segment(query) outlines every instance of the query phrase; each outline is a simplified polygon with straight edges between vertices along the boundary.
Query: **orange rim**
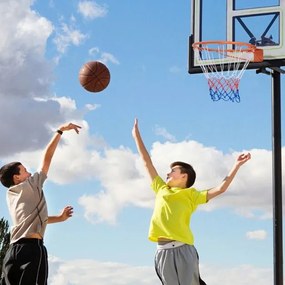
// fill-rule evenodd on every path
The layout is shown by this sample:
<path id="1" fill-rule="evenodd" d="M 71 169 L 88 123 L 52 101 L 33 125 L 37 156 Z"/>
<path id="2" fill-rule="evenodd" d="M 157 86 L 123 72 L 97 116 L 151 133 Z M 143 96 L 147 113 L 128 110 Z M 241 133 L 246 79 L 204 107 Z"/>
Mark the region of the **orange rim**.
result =
<path id="1" fill-rule="evenodd" d="M 200 42 L 196 42 L 192 44 L 192 46 L 194 50 L 203 51 L 207 51 L 220 53 L 222 51 L 218 48 L 213 48 L 208 46 L 211 45 L 232 45 L 239 46 L 241 50 L 240 51 L 244 52 L 253 53 L 255 58 L 251 61 L 258 62 L 264 61 L 263 60 L 263 50 L 261 49 L 255 48 L 257 47 L 253 45 L 248 43 L 243 42 L 227 41 L 202 41 Z M 223 52 L 226 52 L 233 53 L 237 51 L 236 49 L 224 49 Z"/>
<path id="2" fill-rule="evenodd" d="M 241 50 L 249 52 L 255 52 L 256 48 L 257 50 L 256 46 L 253 45 L 248 43 L 243 42 L 225 41 L 200 41 L 202 42 L 197 42 L 193 43 L 192 47 L 195 49 L 201 50 L 214 51 L 218 52 L 220 50 L 217 48 L 210 48 L 206 45 L 220 44 L 221 45 L 234 45 L 242 47 L 245 47 Z M 234 49 L 226 49 L 224 50 L 230 52 L 235 51 Z"/>

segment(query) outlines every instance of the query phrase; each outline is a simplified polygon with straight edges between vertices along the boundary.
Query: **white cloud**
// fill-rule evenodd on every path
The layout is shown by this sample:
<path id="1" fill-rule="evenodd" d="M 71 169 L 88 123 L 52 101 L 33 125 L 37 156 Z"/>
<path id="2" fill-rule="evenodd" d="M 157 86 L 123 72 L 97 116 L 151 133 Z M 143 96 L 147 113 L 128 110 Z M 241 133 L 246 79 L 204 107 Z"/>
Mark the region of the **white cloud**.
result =
<path id="1" fill-rule="evenodd" d="M 242 265 L 235 267 L 227 267 L 227 265 L 221 266 L 210 266 L 204 265 L 201 269 L 201 275 L 204 280 L 207 284 L 216 285 L 222 284 L 241 285 L 249 285 L 253 284 L 266 285 L 272 283 L 273 275 L 272 269 L 266 268 L 261 268 L 255 267 L 251 265 Z"/>
<path id="2" fill-rule="evenodd" d="M 92 47 L 94 48 L 89 49 L 88 53 L 90 53 L 88 54 L 92 56 L 96 56 L 100 53 L 100 49 L 97 47 Z"/>
<path id="3" fill-rule="evenodd" d="M 58 103 L 54 101 L 43 101 L 35 100 L 35 97 L 49 97 L 50 87 L 53 81 L 52 64 L 45 59 L 45 49 L 47 40 L 53 31 L 53 26 L 50 21 L 42 17 L 31 9 L 32 1 L 22 1 L 9 0 L 0 2 L 0 9 L 2 13 L 0 20 L 0 64 L 1 68 L 0 79 L 1 90 L 0 91 L 0 104 L 1 108 L 0 117 L 0 125 L 1 137 L 6 139 L 1 143 L 0 152 L 1 156 L 7 156 L 12 152 L 30 149 L 37 149 L 41 147 L 43 141 L 46 141 L 49 135 L 46 127 L 46 123 L 51 124 L 61 121 L 62 117 L 59 111 L 60 107 Z M 35 136 L 39 137 L 35 140 Z"/>
<path id="4" fill-rule="evenodd" d="M 78 202 L 85 210 L 85 218 L 92 223 L 108 221 L 110 224 L 114 224 L 116 222 L 116 218 L 118 213 L 118 209 L 114 214 L 114 209 L 115 211 L 118 207 L 118 203 L 112 199 L 112 195 L 104 194 L 106 193 L 102 192 L 95 195 L 85 195 L 81 196 Z"/>
<path id="5" fill-rule="evenodd" d="M 104 262 L 88 259 L 81 259 L 65 261 L 55 258 L 50 258 L 49 263 L 50 271 L 49 280 L 49 284 L 54 285 L 74 285 L 79 284 L 92 285 L 96 284 L 107 285 L 117 285 L 121 284 L 128 285 L 149 285 L 158 284 L 159 280 L 153 267 L 128 265 L 114 262 Z M 249 285 L 253 284 L 266 285 L 271 284 L 272 280 L 272 269 L 264 268 L 260 268 L 248 265 L 242 265 L 235 267 L 205 265 L 201 265 L 201 276 L 207 284 L 218 285 L 222 284 L 241 285 Z"/>
<path id="6" fill-rule="evenodd" d="M 107 52 L 101 52 L 99 48 L 98 47 L 94 47 L 90 49 L 89 50 L 89 55 L 93 57 L 91 58 L 96 58 L 96 60 L 101 61 L 103 63 L 108 64 L 110 62 L 114 64 L 119 65 L 120 63 L 118 59 L 112 54 Z"/>
<path id="7" fill-rule="evenodd" d="M 88 36 L 84 34 L 79 30 L 73 27 L 73 25 L 68 26 L 67 24 L 63 23 L 62 22 L 61 29 L 57 30 L 57 34 L 55 38 L 54 37 L 54 42 L 57 48 L 58 52 L 62 53 L 62 54 L 66 52 L 67 48 L 71 45 L 79 46 L 87 37 Z"/>
<path id="8" fill-rule="evenodd" d="M 3 92 L 15 91 L 13 95 L 22 96 L 25 91 L 34 92 L 33 88 L 34 88 L 38 85 L 48 82 L 45 78 L 45 68 L 49 71 L 47 63 L 44 58 L 46 38 L 52 33 L 52 24 L 45 19 L 38 16 L 25 7 L 20 6 L 11 11 L 14 7 L 9 5 L 5 6 L 7 3 L 3 4 L 0 4 L 1 11 L 5 11 L 0 20 L 1 29 L 0 42 L 0 51 L 1 73 L 0 82 L 1 80 L 1 91 Z M 21 19 L 17 18 L 17 14 L 23 14 Z M 15 17 L 7 17 L 7 14 L 14 14 Z M 17 84 L 21 84 L 20 88 L 15 88 Z M 12 78 L 14 84 L 10 84 Z M 33 80 L 28 80 L 28 78 L 33 78 Z M 38 72 L 35 74 L 35 69 Z M 42 63 L 44 66 L 40 67 Z M 15 85 L 15 78 L 17 83 Z M 20 91 L 19 94 L 15 92 Z"/>
<path id="9" fill-rule="evenodd" d="M 33 59 L 28 57 L 32 55 L 42 57 L 45 51 L 46 40 L 53 30 L 52 24 L 45 18 L 40 16 L 32 10 L 30 9 L 31 1 L 21 1 L 9 0 L 7 1 L 1 1 L 0 8 L 3 14 L 0 19 L 1 34 L 0 35 L 0 52 L 1 68 L 3 68 L 3 60 L 10 64 L 8 67 L 13 66 L 14 61 L 20 64 Z M 11 70 L 15 72 L 15 69 Z"/>
<path id="10" fill-rule="evenodd" d="M 95 193 L 92 195 L 85 195 L 79 199 L 79 203 L 85 208 L 85 214 L 88 219 L 94 222 L 99 222 L 106 221 L 114 224 L 121 209 L 130 205 L 141 207 L 153 207 L 154 195 L 150 188 L 150 182 L 139 156 L 133 153 L 128 149 L 122 147 L 118 149 L 105 149 L 103 153 L 93 152 L 90 161 L 92 168 L 96 174 L 96 178 L 100 183 L 102 187 L 100 193 Z M 247 216 L 260 218 L 271 217 L 271 209 L 272 205 L 271 192 L 271 151 L 252 149 L 252 160 L 242 167 L 234 180 L 227 193 L 215 199 L 208 204 L 200 207 L 201 210 L 211 211 L 217 208 L 221 208 L 230 207 L 239 214 Z M 216 149 L 204 146 L 194 141 L 182 141 L 184 142 L 173 143 L 167 142 L 163 144 L 158 142 L 154 143 L 150 151 L 153 161 L 162 177 L 165 178 L 166 174 L 169 170 L 169 164 L 175 160 L 180 160 L 190 162 L 196 170 L 197 174 L 197 181 L 194 186 L 200 190 L 210 188 L 220 183 L 230 170 L 238 153 L 224 154 Z M 99 168 L 95 165 L 104 165 L 104 168 Z"/>
<path id="11" fill-rule="evenodd" d="M 54 285 L 82 284 L 89 285 L 99 284 L 104 285 L 117 285 L 121 284 L 130 285 L 153 285 L 158 281 L 153 268 L 144 266 L 135 266 L 111 262 L 101 262 L 94 260 L 82 260 L 60 261 L 59 259 L 53 258 L 49 262 L 50 271 L 49 284 Z"/>
<path id="12" fill-rule="evenodd" d="M 167 131 L 166 129 L 158 126 L 155 126 L 155 134 L 159 136 L 161 136 L 167 140 L 171 142 L 175 142 L 176 140 L 175 136 L 174 136 Z"/>
<path id="13" fill-rule="evenodd" d="M 106 63 L 110 62 L 114 64 L 117 64 L 118 66 L 119 62 L 114 55 L 110 54 L 112 53 L 103 52 L 101 55 L 100 59 L 98 59 L 104 63 Z"/>
<path id="14" fill-rule="evenodd" d="M 136 156 L 128 149 L 121 147 L 118 149 L 105 149 L 103 154 L 93 152 L 89 159 L 92 164 L 91 169 L 93 169 L 96 174 L 96 179 L 100 181 L 102 188 L 101 192 L 90 195 L 83 195 L 79 200 L 79 204 L 85 208 L 85 216 L 88 220 L 96 223 L 106 221 L 104 222 L 115 223 L 118 215 L 121 209 L 129 205 L 133 205 L 141 207 L 152 207 L 153 201 L 153 195 L 151 191 L 149 191 L 146 176 L 138 170 L 141 166 L 137 164 Z"/>
<path id="15" fill-rule="evenodd" d="M 97 109 L 101 107 L 101 105 L 99 104 L 86 104 L 85 106 L 87 110 L 92 111 Z"/>
<path id="16" fill-rule="evenodd" d="M 246 237 L 251 240 L 262 240 L 266 239 L 267 235 L 267 232 L 264 230 L 258 230 L 254 231 L 250 231 L 246 233 Z"/>
<path id="17" fill-rule="evenodd" d="M 78 11 L 84 18 L 89 19 L 91 20 L 96 18 L 105 17 L 108 12 L 108 10 L 106 6 L 104 5 L 100 5 L 94 1 L 80 1 L 78 5 Z"/>

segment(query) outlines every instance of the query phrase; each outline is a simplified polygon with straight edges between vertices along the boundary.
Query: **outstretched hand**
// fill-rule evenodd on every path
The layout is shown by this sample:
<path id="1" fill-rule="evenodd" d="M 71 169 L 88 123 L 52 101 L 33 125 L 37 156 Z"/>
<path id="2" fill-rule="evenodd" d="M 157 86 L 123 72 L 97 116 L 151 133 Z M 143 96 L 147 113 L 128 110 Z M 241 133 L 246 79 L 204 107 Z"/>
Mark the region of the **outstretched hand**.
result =
<path id="1" fill-rule="evenodd" d="M 64 131 L 75 130 L 75 131 L 78 135 L 79 131 L 80 128 L 81 130 L 81 126 L 71 123 L 67 123 L 69 124 L 62 125 L 59 129 L 59 130 Z"/>
<path id="2" fill-rule="evenodd" d="M 64 221 L 71 217 L 72 217 L 73 213 L 73 207 L 71 206 L 66 206 L 62 211 L 60 215 L 62 221 Z"/>
<path id="3" fill-rule="evenodd" d="M 246 162 L 251 159 L 251 155 L 250 153 L 244 154 L 245 153 L 241 154 L 237 157 L 237 158 L 236 162 L 238 166 L 240 166 L 244 164 Z"/>

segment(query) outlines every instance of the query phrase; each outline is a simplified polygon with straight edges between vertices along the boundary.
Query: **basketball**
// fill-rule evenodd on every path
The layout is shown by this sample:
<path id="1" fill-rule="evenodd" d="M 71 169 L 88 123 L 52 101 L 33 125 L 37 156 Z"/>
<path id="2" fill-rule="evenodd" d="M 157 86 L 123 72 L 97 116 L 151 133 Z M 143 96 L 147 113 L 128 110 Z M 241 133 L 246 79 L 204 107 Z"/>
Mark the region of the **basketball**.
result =
<path id="1" fill-rule="evenodd" d="M 99 92 L 105 89 L 108 85 L 110 81 L 110 74 L 109 70 L 106 65 L 98 61 L 92 61 L 84 64 L 81 68 L 79 72 L 79 81 L 83 88 L 90 92 Z"/>

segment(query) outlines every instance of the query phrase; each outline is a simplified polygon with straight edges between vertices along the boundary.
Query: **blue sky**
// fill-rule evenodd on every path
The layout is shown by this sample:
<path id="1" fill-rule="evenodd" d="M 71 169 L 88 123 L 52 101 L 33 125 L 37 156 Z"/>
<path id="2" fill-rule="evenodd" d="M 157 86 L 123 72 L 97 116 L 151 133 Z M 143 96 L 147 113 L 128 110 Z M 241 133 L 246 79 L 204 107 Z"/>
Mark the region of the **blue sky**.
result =
<path id="1" fill-rule="evenodd" d="M 133 285 L 160 284 L 152 267 L 156 245 L 146 239 L 154 200 L 149 179 L 139 158 L 131 134 L 134 118 L 138 118 L 142 135 L 159 173 L 164 178 L 172 161 L 181 160 L 191 163 L 197 171 L 196 188 L 202 190 L 217 185 L 224 177 L 241 151 L 251 152 L 252 158 L 240 171 L 227 193 L 200 207 L 193 217 L 192 227 L 200 257 L 201 273 L 206 282 L 213 285 L 224 283 L 233 285 L 270 284 L 273 279 L 272 205 L 271 144 L 271 77 L 263 74 L 256 75 L 254 70 L 245 71 L 240 87 L 241 103 L 212 102 L 208 94 L 207 82 L 202 74 L 188 75 L 188 37 L 190 33 L 190 1 L 126 1 L 18 0 L 3 0 L 0 4 L 1 17 L 0 22 L 0 84 L 0 127 L 1 135 L 0 164 L 19 159 L 31 172 L 36 170 L 41 160 L 41 155 L 53 132 L 61 123 L 71 121 L 82 126 L 80 135 L 65 133 L 54 157 L 45 190 L 50 214 L 58 214 L 65 205 L 73 205 L 75 214 L 68 222 L 48 226 L 45 241 L 49 254 L 50 273 L 49 285 L 97 284 L 106 285 Z M 83 63 L 92 60 L 100 60 L 108 66 L 111 74 L 111 81 L 107 89 L 99 93 L 86 92 L 79 84 L 78 72 Z M 5 198 L 5 190 L 2 186 L 0 216 L 9 219 Z M 282 117 L 282 129 L 284 132 L 284 121 Z"/>

